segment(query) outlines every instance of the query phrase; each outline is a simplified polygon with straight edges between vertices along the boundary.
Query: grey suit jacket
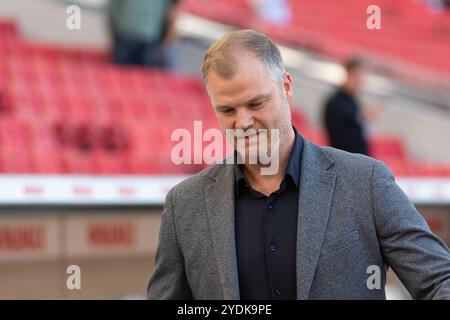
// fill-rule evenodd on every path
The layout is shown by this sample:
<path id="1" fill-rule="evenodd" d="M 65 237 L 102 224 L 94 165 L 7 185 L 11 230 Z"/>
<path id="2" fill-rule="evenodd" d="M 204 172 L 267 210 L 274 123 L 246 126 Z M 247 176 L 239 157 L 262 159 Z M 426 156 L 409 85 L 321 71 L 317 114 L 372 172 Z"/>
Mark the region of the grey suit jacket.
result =
<path id="1" fill-rule="evenodd" d="M 385 299 L 385 284 L 387 267 L 391 267 L 415 299 L 450 299 L 450 252 L 446 245 L 431 232 L 427 224 L 395 182 L 392 174 L 382 162 L 360 155 L 352 154 L 328 147 L 320 147 L 304 139 L 299 192 L 296 270 L 298 299 Z M 229 164 L 216 164 L 189 178 L 171 189 L 167 196 L 162 218 L 154 272 L 148 286 L 148 299 L 240 299 L 235 243 L 234 166 Z"/>

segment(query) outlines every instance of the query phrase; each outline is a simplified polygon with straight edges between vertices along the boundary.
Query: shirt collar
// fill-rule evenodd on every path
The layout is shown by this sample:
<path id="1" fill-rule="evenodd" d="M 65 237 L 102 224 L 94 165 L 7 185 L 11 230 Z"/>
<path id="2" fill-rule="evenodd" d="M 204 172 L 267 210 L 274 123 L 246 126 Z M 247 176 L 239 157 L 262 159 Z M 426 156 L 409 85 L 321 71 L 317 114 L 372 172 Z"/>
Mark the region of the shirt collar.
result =
<path id="1" fill-rule="evenodd" d="M 300 168 L 303 146 L 303 140 L 299 133 L 298 132 L 295 127 L 293 127 L 295 134 L 295 139 L 294 144 L 288 164 L 286 171 L 286 174 L 290 175 L 296 187 L 299 188 L 300 178 Z"/>
<path id="2" fill-rule="evenodd" d="M 300 169 L 301 159 L 303 147 L 303 139 L 296 129 L 297 128 L 293 127 L 295 135 L 295 139 L 294 143 L 288 164 L 285 174 L 286 175 L 291 177 L 292 181 L 297 188 L 299 188 L 300 180 Z M 242 165 L 237 164 L 235 167 L 236 189 L 237 196 L 239 196 L 239 187 L 243 185 L 249 185 L 249 184 L 242 172 Z"/>

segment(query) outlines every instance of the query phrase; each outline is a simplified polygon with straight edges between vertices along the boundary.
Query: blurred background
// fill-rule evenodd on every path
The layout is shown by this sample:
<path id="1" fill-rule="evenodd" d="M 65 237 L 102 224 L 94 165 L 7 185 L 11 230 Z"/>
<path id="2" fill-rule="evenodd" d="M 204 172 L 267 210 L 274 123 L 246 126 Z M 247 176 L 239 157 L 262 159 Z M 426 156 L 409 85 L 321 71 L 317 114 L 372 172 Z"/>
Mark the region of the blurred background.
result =
<path id="1" fill-rule="evenodd" d="M 403 0 L 319 0 L 138 0 L 126 1 L 88 0 L 80 1 L 20 0 L 0 0 L 0 299 L 139 299 L 145 297 L 147 284 L 152 273 L 161 212 L 166 192 L 175 184 L 207 166 L 203 164 L 177 166 L 171 162 L 171 133 L 176 128 L 186 128 L 193 132 L 193 120 L 202 120 L 204 129 L 218 127 L 201 79 L 202 58 L 209 45 L 225 33 L 234 29 L 251 28 L 267 33 L 280 46 L 285 63 L 294 80 L 294 105 L 292 111 L 294 124 L 306 138 L 320 145 L 330 145 L 324 118 L 324 109 L 331 96 L 348 80 L 343 64 L 351 57 L 357 56 L 364 61 L 364 75 L 354 93 L 369 155 L 385 162 L 395 174 L 398 183 L 428 222 L 433 232 L 450 245 L 450 9 L 447 1 Z M 406 299 L 411 298 L 391 271 L 388 280 L 388 299 Z M 66 269 L 71 265 L 79 265 L 81 272 L 81 289 L 68 290 Z M 374 12 L 366 10 L 373 4 L 379 6 L 380 28 L 371 28 L 368 19 Z"/>

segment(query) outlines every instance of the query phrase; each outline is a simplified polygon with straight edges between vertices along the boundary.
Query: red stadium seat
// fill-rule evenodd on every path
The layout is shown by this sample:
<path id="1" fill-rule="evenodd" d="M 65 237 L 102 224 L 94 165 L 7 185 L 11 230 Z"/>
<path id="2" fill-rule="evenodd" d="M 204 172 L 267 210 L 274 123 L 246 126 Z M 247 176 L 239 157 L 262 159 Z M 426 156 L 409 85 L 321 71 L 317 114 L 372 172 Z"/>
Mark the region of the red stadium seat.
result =
<path id="1" fill-rule="evenodd" d="M 406 155 L 405 148 L 402 142 L 398 138 L 394 137 L 389 137 L 377 136 L 372 138 L 369 142 L 369 146 L 370 154 L 374 157 L 378 159 L 393 158 L 401 159 L 405 159 Z"/>
<path id="2" fill-rule="evenodd" d="M 20 39 L 13 25 L 0 22 L 0 173 L 71 174 L 192 174 L 204 168 L 205 164 L 174 165 L 170 159 L 172 147 L 177 143 L 170 140 L 174 129 L 185 128 L 193 135 L 194 120 L 203 120 L 203 130 L 219 127 L 201 79 L 158 70 L 144 70 L 134 67 L 118 67 L 106 64 L 108 57 L 105 52 L 81 49 L 69 49 L 27 42 Z M 329 41 L 339 43 L 336 39 L 360 43 L 368 48 L 392 55 L 408 55 L 409 60 L 420 59 L 428 53 L 423 51 L 403 50 L 403 45 L 383 35 L 366 37 L 366 29 L 354 26 L 360 18 L 357 13 L 361 5 L 354 0 L 347 0 L 340 6 L 331 5 L 331 0 L 324 0 L 330 7 L 309 0 L 300 2 L 290 1 L 296 9 L 293 25 L 285 28 L 260 25 L 269 33 L 286 40 L 327 50 Z M 437 177 L 450 175 L 450 166 L 418 162 L 410 159 L 402 141 L 395 137 L 375 137 L 370 143 L 373 156 L 385 161 L 396 175 Z M 262 22 L 254 20 L 248 3 L 243 0 L 211 0 L 206 7 L 198 1 L 185 0 L 183 5 L 191 11 L 244 26 Z M 445 37 L 435 34 L 440 27 L 429 20 L 416 22 L 424 29 L 416 37 L 428 38 L 433 34 L 433 45 L 437 53 L 435 66 L 441 68 L 441 63 L 448 63 L 448 44 L 442 44 Z M 324 133 L 311 125 L 299 108 L 292 108 L 292 121 L 302 134 L 313 142 L 322 145 L 328 144 Z M 344 57 L 347 49 L 338 46 L 332 50 Z M 416 8 L 407 12 L 417 18 L 423 12 Z M 393 12 L 399 12 L 408 6 L 401 4 L 392 7 Z M 402 35 L 406 39 L 411 36 L 408 30 L 398 30 Z M 343 28 L 335 27 L 346 17 Z M 391 5 L 382 0 L 382 5 Z"/>
<path id="3" fill-rule="evenodd" d="M 78 150 L 66 149 L 60 149 L 61 156 L 62 167 L 64 171 L 68 174 L 95 174 L 99 172 L 98 168 L 95 163 L 91 152 L 83 152 Z"/>
<path id="4" fill-rule="evenodd" d="M 423 2 L 382 0 L 376 3 L 384 13 L 382 17 L 382 28 L 376 31 L 368 30 L 366 26 L 367 15 L 366 10 L 373 2 L 366 0 L 349 0 L 341 1 L 336 6 L 336 1 L 332 0 L 312 1 L 314 0 L 289 0 L 293 17 L 292 22 L 286 25 L 276 26 L 257 20 L 248 0 L 210 0 L 206 6 L 195 0 L 183 0 L 184 9 L 194 14 L 241 27 L 250 28 L 262 31 L 279 40 L 313 49 L 341 59 L 360 49 L 371 52 L 376 55 L 390 58 L 442 72 L 450 74 L 450 42 L 448 38 L 450 27 L 450 13 L 434 14 L 427 9 L 427 5 Z"/>

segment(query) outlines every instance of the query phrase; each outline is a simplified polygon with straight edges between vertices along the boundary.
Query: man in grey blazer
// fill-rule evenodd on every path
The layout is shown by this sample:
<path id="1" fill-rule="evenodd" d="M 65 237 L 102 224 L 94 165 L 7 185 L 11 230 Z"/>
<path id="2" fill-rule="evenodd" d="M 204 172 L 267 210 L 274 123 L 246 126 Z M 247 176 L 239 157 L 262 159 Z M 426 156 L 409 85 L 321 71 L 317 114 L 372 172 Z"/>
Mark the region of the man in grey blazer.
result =
<path id="1" fill-rule="evenodd" d="M 276 144 L 266 145 L 269 153 L 277 155 L 279 162 L 278 170 L 274 174 L 264 175 L 261 170 L 266 164 L 249 162 L 246 156 L 243 164 L 216 164 L 187 179 L 169 191 L 163 211 L 154 273 L 148 285 L 148 299 L 385 299 L 386 272 L 390 266 L 415 299 L 450 299 L 450 252 L 446 245 L 432 233 L 424 220 L 395 182 L 392 174 L 382 162 L 367 157 L 313 144 L 305 139 L 292 127 L 289 105 L 292 99 L 292 76 L 285 71 L 278 48 L 263 34 L 249 30 L 229 33 L 209 48 L 204 60 L 203 73 L 209 96 L 222 129 L 268 130 L 270 142 L 277 140 Z M 238 139 L 245 141 L 245 152 L 253 152 L 252 135 L 232 139 L 235 146 Z M 279 140 L 269 133 L 275 129 L 278 134 Z"/>

